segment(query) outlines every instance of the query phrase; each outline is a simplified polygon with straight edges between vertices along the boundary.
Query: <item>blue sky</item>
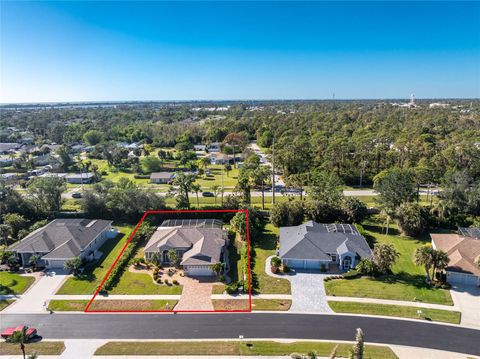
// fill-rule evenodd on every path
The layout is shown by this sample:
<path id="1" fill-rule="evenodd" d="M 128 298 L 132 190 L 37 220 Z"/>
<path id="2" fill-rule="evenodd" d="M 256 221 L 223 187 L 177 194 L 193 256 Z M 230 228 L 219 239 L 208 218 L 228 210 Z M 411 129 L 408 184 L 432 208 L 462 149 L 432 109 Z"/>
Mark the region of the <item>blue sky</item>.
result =
<path id="1" fill-rule="evenodd" d="M 480 3 L 473 2 L 214 2 L 17 2 L 1 1 L 0 48 L 0 102 L 96 101 L 103 100 L 278 99 L 318 99 L 331 98 L 334 91 L 337 98 L 407 98 L 413 92 L 419 98 L 480 97 Z"/>

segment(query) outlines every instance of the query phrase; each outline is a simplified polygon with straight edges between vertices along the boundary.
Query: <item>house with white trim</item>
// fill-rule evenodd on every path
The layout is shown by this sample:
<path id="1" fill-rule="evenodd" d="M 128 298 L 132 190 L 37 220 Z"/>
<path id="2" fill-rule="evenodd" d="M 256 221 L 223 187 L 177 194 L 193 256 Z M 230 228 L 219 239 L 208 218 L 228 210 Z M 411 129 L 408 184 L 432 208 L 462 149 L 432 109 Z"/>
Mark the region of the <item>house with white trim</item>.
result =
<path id="1" fill-rule="evenodd" d="M 18 242 L 9 247 L 8 250 L 17 254 L 22 266 L 29 266 L 30 257 L 34 255 L 41 257 L 37 262 L 37 266 L 51 268 L 63 268 L 65 261 L 78 257 L 86 261 L 91 261 L 101 256 L 99 249 L 107 240 L 116 236 L 119 232 L 112 225 L 112 221 L 97 219 L 68 218 L 70 219 L 56 219 L 44 226 L 34 231 Z"/>

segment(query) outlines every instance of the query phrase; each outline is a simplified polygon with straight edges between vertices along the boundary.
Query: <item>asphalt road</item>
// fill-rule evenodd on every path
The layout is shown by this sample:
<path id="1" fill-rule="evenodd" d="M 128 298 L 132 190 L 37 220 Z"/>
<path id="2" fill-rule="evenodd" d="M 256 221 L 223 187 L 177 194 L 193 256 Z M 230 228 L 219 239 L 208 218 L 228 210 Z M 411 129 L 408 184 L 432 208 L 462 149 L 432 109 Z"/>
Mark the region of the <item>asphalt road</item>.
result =
<path id="1" fill-rule="evenodd" d="M 261 313 L 231 314 L 82 314 L 49 314 L 1 314 L 0 319 L 0 329 L 13 325 L 24 324 L 38 328 L 39 335 L 51 339 L 186 339 L 213 339 L 236 338 L 241 334 L 246 338 L 284 338 L 297 339 L 354 340 L 356 328 L 360 327 L 364 330 L 366 342 L 371 342 L 421 347 L 458 352 L 474 355 L 480 355 L 480 330 L 450 326 L 401 320 L 341 315 L 280 314 Z"/>

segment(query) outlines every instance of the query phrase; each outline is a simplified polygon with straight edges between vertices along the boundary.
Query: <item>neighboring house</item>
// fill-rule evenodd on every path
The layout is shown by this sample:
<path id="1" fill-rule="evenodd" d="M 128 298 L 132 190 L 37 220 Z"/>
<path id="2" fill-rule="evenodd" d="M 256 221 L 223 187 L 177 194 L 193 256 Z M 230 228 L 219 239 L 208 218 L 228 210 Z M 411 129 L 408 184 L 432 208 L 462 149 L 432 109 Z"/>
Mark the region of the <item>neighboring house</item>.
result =
<path id="1" fill-rule="evenodd" d="M 362 258 L 371 258 L 372 252 L 366 240 L 353 225 L 347 224 L 320 224 L 313 221 L 310 221 L 298 226 L 286 227 L 280 227 L 280 246 L 278 254 L 284 264 L 292 268 L 299 269 L 310 269 L 319 270 L 323 267 L 327 269 L 337 267 L 344 270 L 348 270 L 355 267 Z"/>
<path id="2" fill-rule="evenodd" d="M 0 167 L 5 167 L 9 166 L 13 164 L 13 160 L 10 158 L 0 158 Z"/>
<path id="3" fill-rule="evenodd" d="M 220 165 L 229 163 L 233 162 L 233 155 L 231 156 L 226 154 L 220 153 L 211 153 L 206 156 L 210 159 L 210 162 L 214 165 Z"/>
<path id="4" fill-rule="evenodd" d="M 451 284 L 464 284 L 480 286 L 480 269 L 476 264 L 480 257 L 480 228 L 459 228 L 459 234 L 448 234 L 434 233 L 430 234 L 432 241 L 432 247 L 439 250 L 446 252 L 450 260 L 447 269 L 446 267 L 447 281 Z"/>
<path id="5" fill-rule="evenodd" d="M 40 175 L 38 176 L 41 177 L 54 177 L 58 178 L 65 179 L 67 175 L 66 173 L 57 173 L 47 172 Z"/>
<path id="6" fill-rule="evenodd" d="M 150 181 L 151 183 L 160 184 L 167 184 L 171 182 L 175 176 L 175 172 L 152 172 L 150 176 Z"/>
<path id="7" fill-rule="evenodd" d="M 30 257 L 35 254 L 41 257 L 37 265 L 44 266 L 48 268 L 63 268 L 65 261 L 69 260 L 75 257 L 79 257 L 85 260 L 92 260 L 101 256 L 101 254 L 98 250 L 103 243 L 108 239 L 116 236 L 118 232 L 111 226 L 112 221 L 96 219 L 56 219 L 44 226 L 34 231 L 18 242 L 9 247 L 8 250 L 17 254 L 23 266 L 28 266 Z"/>
<path id="8" fill-rule="evenodd" d="M 11 184 L 15 182 L 19 177 L 17 173 L 3 173 L 5 174 L 0 174 L 0 180 L 4 181 L 7 184 Z"/>
<path id="9" fill-rule="evenodd" d="M 82 173 L 68 174 L 64 177 L 68 183 L 75 184 L 86 184 L 91 183 L 95 181 L 95 176 L 93 173 L 89 172 L 87 173 Z"/>
<path id="10" fill-rule="evenodd" d="M 19 150 L 22 145 L 18 143 L 0 143 L 0 154 L 8 154 L 11 152 L 13 152 Z"/>
<path id="11" fill-rule="evenodd" d="M 206 147 L 207 149 L 206 145 L 202 144 L 197 144 L 199 145 L 194 145 L 194 150 L 197 152 L 206 151 Z"/>
<path id="12" fill-rule="evenodd" d="M 221 144 L 218 142 L 213 142 L 215 143 L 211 143 L 208 147 L 208 151 L 211 152 L 220 152 L 220 150 Z"/>
<path id="13" fill-rule="evenodd" d="M 209 276 L 216 275 L 211 266 L 217 263 L 225 263 L 226 259 L 225 253 L 228 242 L 228 235 L 227 231 L 222 229 L 222 222 L 215 220 L 173 220 L 166 221 L 155 231 L 145 247 L 145 258 L 150 261 L 155 253 L 159 254 L 161 264 L 166 265 L 170 264 L 170 259 L 168 255 L 168 251 L 173 249 L 181 259 L 180 264 L 183 268 L 186 274 L 192 276 Z"/>

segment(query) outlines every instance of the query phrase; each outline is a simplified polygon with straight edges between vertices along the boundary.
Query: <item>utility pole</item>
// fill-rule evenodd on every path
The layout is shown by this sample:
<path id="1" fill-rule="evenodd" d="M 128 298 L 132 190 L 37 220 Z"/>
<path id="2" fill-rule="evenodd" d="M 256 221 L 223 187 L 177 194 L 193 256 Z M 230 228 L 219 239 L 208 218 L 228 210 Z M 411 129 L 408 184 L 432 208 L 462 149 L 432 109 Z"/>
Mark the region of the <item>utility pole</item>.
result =
<path id="1" fill-rule="evenodd" d="M 275 203 L 275 162 L 274 158 L 275 154 L 275 138 L 273 138 L 272 147 L 272 205 L 276 204 Z"/>

